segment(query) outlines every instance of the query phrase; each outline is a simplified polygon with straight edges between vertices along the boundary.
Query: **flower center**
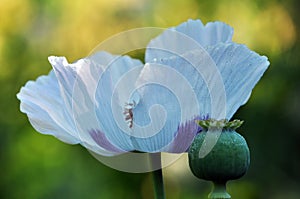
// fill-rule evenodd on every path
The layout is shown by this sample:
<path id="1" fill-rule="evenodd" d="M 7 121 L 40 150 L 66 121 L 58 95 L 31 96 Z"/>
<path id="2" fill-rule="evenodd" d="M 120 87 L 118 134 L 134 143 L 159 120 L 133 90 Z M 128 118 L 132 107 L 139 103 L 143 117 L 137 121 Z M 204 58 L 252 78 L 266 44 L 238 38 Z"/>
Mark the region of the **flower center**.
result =
<path id="1" fill-rule="evenodd" d="M 133 126 L 133 114 L 132 110 L 134 106 L 134 103 L 125 103 L 124 111 L 123 113 L 125 117 L 125 120 L 129 127 L 130 128 L 134 127 Z"/>
<path id="2" fill-rule="evenodd" d="M 124 118 L 129 128 L 133 128 L 133 110 L 137 105 L 140 101 L 140 96 L 138 92 L 134 92 L 130 97 L 128 101 L 126 102 L 125 103 L 123 114 L 124 114 Z"/>

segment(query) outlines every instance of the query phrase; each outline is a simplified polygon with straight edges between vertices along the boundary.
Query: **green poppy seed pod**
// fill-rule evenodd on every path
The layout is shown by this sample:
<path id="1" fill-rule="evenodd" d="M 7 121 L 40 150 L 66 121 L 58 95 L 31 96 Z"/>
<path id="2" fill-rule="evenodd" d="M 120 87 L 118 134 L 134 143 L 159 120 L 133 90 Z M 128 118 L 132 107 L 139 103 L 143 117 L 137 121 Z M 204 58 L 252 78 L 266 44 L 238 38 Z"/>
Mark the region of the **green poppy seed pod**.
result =
<path id="1" fill-rule="evenodd" d="M 189 158 L 189 165 L 193 174 L 198 178 L 214 182 L 214 189 L 208 198 L 213 198 L 217 199 L 222 198 L 230 198 L 230 195 L 226 191 L 226 182 L 230 180 L 234 180 L 239 178 L 243 176 L 247 171 L 250 163 L 250 152 L 245 139 L 232 128 L 225 128 L 222 130 L 215 130 L 218 131 L 222 131 L 218 140 L 215 145 L 209 153 L 205 157 L 200 157 L 199 152 L 203 144 L 206 134 L 208 133 L 207 129 L 197 135 L 194 140 L 190 147 L 188 154 Z M 208 132 L 210 133 L 219 133 L 217 132 Z"/>

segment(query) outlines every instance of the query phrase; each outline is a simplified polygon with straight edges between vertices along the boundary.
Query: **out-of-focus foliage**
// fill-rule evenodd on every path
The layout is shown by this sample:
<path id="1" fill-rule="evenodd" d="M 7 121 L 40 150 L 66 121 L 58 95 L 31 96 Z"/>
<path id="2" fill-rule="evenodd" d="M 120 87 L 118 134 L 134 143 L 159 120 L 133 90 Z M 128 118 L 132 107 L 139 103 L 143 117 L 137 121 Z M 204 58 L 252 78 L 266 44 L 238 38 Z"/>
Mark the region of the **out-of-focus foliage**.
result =
<path id="1" fill-rule="evenodd" d="M 114 198 L 153 198 L 151 179 L 148 174 L 128 174 L 113 170 L 100 163 L 81 147 L 66 145 L 52 137 L 39 134 L 30 126 L 25 115 L 19 112 L 19 103 L 15 96 L 25 82 L 47 73 L 51 69 L 46 59 L 50 55 L 65 55 L 71 62 L 86 55 L 100 42 L 114 34 L 132 28 L 148 26 L 171 27 L 191 18 L 200 18 L 205 22 L 217 20 L 224 21 L 235 28 L 234 41 L 246 44 L 252 49 L 268 56 L 271 62 L 271 66 L 254 91 L 250 101 L 238 111 L 235 117 L 245 120 L 245 124 L 238 130 L 248 141 L 251 152 L 252 162 L 248 174 L 241 180 L 229 183 L 229 190 L 233 198 L 254 199 L 264 198 L 277 199 L 291 199 L 300 198 L 300 154 L 300 103 L 299 16 L 299 1 L 295 0 L 282 1 L 266 0 L 225 1 L 221 0 L 204 1 L 196 0 L 89 0 L 0 0 L 0 119 L 0 198 L 52 198 L 99 198 L 103 199 Z M 186 158 L 164 170 L 167 194 L 168 198 L 206 198 L 210 185 L 193 177 L 187 167 Z"/>

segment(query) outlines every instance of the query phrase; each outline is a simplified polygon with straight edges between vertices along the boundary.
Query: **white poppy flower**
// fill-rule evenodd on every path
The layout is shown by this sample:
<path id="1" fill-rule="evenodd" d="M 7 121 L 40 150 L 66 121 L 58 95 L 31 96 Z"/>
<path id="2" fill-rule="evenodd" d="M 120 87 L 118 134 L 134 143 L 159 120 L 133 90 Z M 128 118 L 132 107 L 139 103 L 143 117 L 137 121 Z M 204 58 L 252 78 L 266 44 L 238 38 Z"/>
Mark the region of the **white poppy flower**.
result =
<path id="1" fill-rule="evenodd" d="M 63 57 L 48 57 L 53 69 L 49 75 L 39 77 L 35 82 L 30 81 L 23 87 L 17 96 L 21 103 L 21 111 L 26 113 L 32 126 L 40 133 L 53 135 L 62 141 L 71 144 L 80 144 L 97 154 L 108 156 L 124 153 L 129 151 L 182 153 L 187 151 L 194 137 L 201 129 L 194 121 L 200 118 L 207 117 L 218 119 L 230 119 L 240 106 L 246 103 L 250 96 L 252 90 L 269 65 L 267 58 L 249 50 L 246 46 L 232 42 L 233 28 L 221 22 L 215 22 L 204 25 L 200 20 L 189 20 L 176 27 L 168 29 L 151 41 L 146 48 L 144 64 L 139 60 L 124 56 L 112 55 L 106 52 L 100 52 L 71 64 Z"/>

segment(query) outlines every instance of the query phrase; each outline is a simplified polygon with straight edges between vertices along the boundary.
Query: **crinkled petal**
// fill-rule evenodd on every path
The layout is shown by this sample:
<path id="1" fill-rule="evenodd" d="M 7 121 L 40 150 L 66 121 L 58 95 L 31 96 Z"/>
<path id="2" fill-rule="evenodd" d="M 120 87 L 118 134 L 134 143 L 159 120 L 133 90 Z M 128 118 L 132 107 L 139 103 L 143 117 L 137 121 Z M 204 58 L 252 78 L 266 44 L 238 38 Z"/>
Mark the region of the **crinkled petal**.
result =
<path id="1" fill-rule="evenodd" d="M 197 133 L 203 129 L 195 122 L 200 119 L 200 117 L 196 117 L 194 118 L 179 125 L 179 126 L 176 133 L 174 134 L 174 138 L 170 144 L 166 146 L 163 150 L 164 152 L 177 153 L 182 153 L 188 151 L 189 148 Z"/>
<path id="2" fill-rule="evenodd" d="M 109 141 L 105 135 L 105 134 L 98 130 L 91 130 L 90 133 L 91 136 L 96 143 L 100 146 L 112 152 L 120 153 L 124 153 L 126 151 L 122 150 L 111 143 L 111 141 Z"/>
<path id="3" fill-rule="evenodd" d="M 144 70 L 143 80 L 138 80 L 148 84 L 142 87 L 140 92 L 142 96 L 142 100 L 138 104 L 133 110 L 133 119 L 134 123 L 132 128 L 134 135 L 132 139 L 133 144 L 136 150 L 146 152 L 156 152 L 160 151 L 173 140 L 174 133 L 177 129 L 177 127 L 181 120 L 181 112 L 180 105 L 174 93 L 169 89 L 164 87 L 162 82 L 159 80 L 167 80 L 167 78 L 162 78 L 166 73 L 161 70 L 156 66 L 152 65 L 146 65 Z M 154 83 L 150 83 L 153 81 Z"/>
<path id="4" fill-rule="evenodd" d="M 114 145 L 113 140 L 109 139 L 108 135 L 112 133 L 112 131 L 104 131 L 102 127 L 103 121 L 96 114 L 99 103 L 96 99 L 96 92 L 100 78 L 103 73 L 105 66 L 95 62 L 89 58 L 81 59 L 71 64 L 63 57 L 57 57 L 51 56 L 49 60 L 53 67 L 59 83 L 60 92 L 64 102 L 66 104 L 67 110 L 74 120 L 74 124 L 76 128 L 78 137 L 82 145 L 95 153 L 107 156 L 118 154 L 122 151 L 121 149 L 112 151 L 110 146 Z M 102 111 L 110 107 L 101 107 Z M 100 134 L 94 132 L 105 132 L 105 134 Z M 104 56 L 103 57 L 110 55 L 103 52 Z M 99 140 L 100 138 L 104 140 L 101 143 Z M 111 82 L 107 82 L 108 86 Z M 114 146 L 117 149 L 119 146 Z"/>
<path id="5" fill-rule="evenodd" d="M 127 90 L 133 87 L 134 83 L 143 65 L 139 60 L 134 60 L 127 56 L 117 56 L 104 52 L 99 52 L 85 60 L 81 65 L 85 65 L 78 72 L 78 76 L 74 87 L 73 98 L 77 100 L 73 100 L 73 108 L 76 122 L 81 139 L 82 139 L 90 143 L 92 138 L 99 146 L 103 142 L 99 142 L 99 138 L 107 140 L 110 144 L 103 144 L 103 146 L 110 146 L 109 148 L 116 152 L 124 151 L 123 152 L 135 150 L 134 149 L 131 142 L 131 134 L 125 119 L 124 113 L 125 104 L 129 102 L 131 92 Z M 127 78 L 126 82 L 121 78 Z M 84 133 L 88 130 L 89 134 Z M 134 71 L 135 75 L 130 72 Z"/>
<path id="6" fill-rule="evenodd" d="M 71 144 L 76 144 L 81 141 L 76 137 L 76 131 L 72 121 L 65 109 L 64 104 L 59 92 L 58 83 L 53 71 L 52 70 L 48 76 L 42 76 L 37 79 L 36 82 L 30 81 L 25 85 L 17 95 L 18 98 L 21 102 L 20 108 L 22 112 L 26 113 L 32 126 L 39 132 L 45 134 L 53 135 L 64 142 Z"/>
<path id="7" fill-rule="evenodd" d="M 185 22 L 174 28 L 175 30 L 188 36 L 192 38 L 198 42 L 198 43 L 204 47 L 210 46 L 213 45 L 220 43 L 227 43 L 232 41 L 233 32 L 233 28 L 226 24 L 222 22 L 216 21 L 218 22 L 210 22 L 205 25 L 205 26 L 202 24 L 200 20 L 187 20 L 189 21 Z"/>
<path id="8" fill-rule="evenodd" d="M 209 114 L 215 118 L 225 118 L 225 90 L 223 86 L 222 78 L 215 63 L 204 49 L 199 47 L 197 50 L 190 51 L 184 54 L 160 59 L 146 64 L 141 73 L 137 82 L 136 86 L 143 86 L 139 90 L 142 100 L 134 110 L 134 119 L 135 123 L 143 127 L 139 129 L 134 127 L 135 131 L 142 135 L 141 138 L 136 138 L 135 143 L 141 150 L 149 152 L 164 151 L 185 152 L 189 145 L 189 142 L 198 131 L 196 127 L 191 124 L 196 117 L 203 116 Z M 178 137 L 182 137 L 183 129 L 188 129 L 192 131 L 187 133 L 189 138 L 182 141 L 182 145 L 174 149 L 174 143 L 178 143 Z M 156 105 L 157 109 L 151 110 Z"/>
<path id="9" fill-rule="evenodd" d="M 221 119 L 224 118 L 230 119 L 237 109 L 247 101 L 253 88 L 269 65 L 266 57 L 260 56 L 243 45 L 231 43 L 221 43 L 217 45 L 209 47 L 207 51 L 199 50 L 194 50 L 178 56 L 174 56 L 167 58 L 163 58 L 152 63 L 147 63 L 141 73 L 138 83 L 146 85 L 139 90 L 142 100 L 134 110 L 135 119 L 135 123 L 145 126 L 150 124 L 157 128 L 164 121 L 163 127 L 155 134 L 147 139 L 135 138 L 136 144 L 140 150 L 151 152 L 159 151 L 178 152 L 183 152 L 189 142 L 199 129 L 191 122 L 196 117 L 208 115 L 213 118 Z M 153 117 L 150 117 L 145 113 L 150 110 L 152 106 L 157 104 L 161 105 L 165 110 L 152 113 Z M 152 132 L 148 130 L 141 134 L 144 136 Z M 195 101 L 194 96 L 196 96 L 196 103 Z"/>
<path id="10" fill-rule="evenodd" d="M 222 44 L 222 43 L 215 46 L 210 46 L 207 50 L 210 55 L 215 62 L 221 74 L 223 79 L 226 92 L 226 118 L 230 119 L 240 106 L 247 102 L 251 94 L 252 90 L 264 73 L 270 64 L 266 56 L 261 56 L 253 51 L 249 50 L 245 45 L 231 43 L 227 44 Z"/>
<path id="11" fill-rule="evenodd" d="M 69 113 L 72 113 L 72 98 L 74 85 L 76 80 L 78 71 L 79 71 L 82 66 L 80 63 L 83 60 L 78 60 L 78 61 L 70 65 L 65 57 L 50 56 L 48 59 L 53 68 L 53 70 L 57 78 L 59 86 L 59 89 L 64 103 Z"/>
<path id="12" fill-rule="evenodd" d="M 178 133 L 182 131 L 186 123 L 192 121 L 195 117 L 199 115 L 202 109 L 203 116 L 207 112 L 201 107 L 205 107 L 197 98 L 195 89 L 208 93 L 206 86 L 201 75 L 194 66 L 181 57 L 173 58 L 154 63 L 147 63 L 143 69 L 136 84 L 140 89 L 137 91 L 140 93 L 142 101 L 133 109 L 134 123 L 133 129 L 136 135 L 134 141 L 134 143 L 139 150 L 148 152 L 167 151 L 185 152 L 189 145 L 188 140 L 181 143 L 187 143 L 175 149 L 171 146 Z M 208 57 L 210 56 L 199 53 L 192 58 L 198 63 L 199 57 L 203 56 L 204 62 L 200 62 L 200 66 L 209 65 Z M 196 135 L 198 128 L 191 128 L 187 127 L 192 130 L 191 135 Z M 211 60 L 210 63 L 214 64 Z"/>
<path id="13" fill-rule="evenodd" d="M 204 26 L 200 20 L 189 20 L 175 27 L 167 30 L 157 37 L 150 42 L 147 47 L 145 57 L 146 62 L 151 62 L 156 59 L 166 58 L 175 55 L 180 55 L 192 50 L 198 49 L 200 45 L 205 48 L 211 45 L 214 45 L 218 43 L 223 43 L 232 42 L 233 30 L 229 25 L 221 22 L 212 22 L 208 23 Z"/>
<path id="14" fill-rule="evenodd" d="M 122 150 L 129 151 L 136 150 L 133 146 L 131 141 L 132 133 L 127 122 L 125 112 L 124 114 L 127 104 L 131 104 L 130 97 L 135 88 L 134 87 L 134 83 L 143 65 L 139 60 L 132 59 L 127 56 L 114 56 L 112 61 L 107 66 L 101 77 L 98 82 L 98 85 L 96 93 L 96 99 L 99 104 L 96 110 L 97 117 L 101 123 L 102 131 L 113 144 L 121 148 Z"/>
<path id="15" fill-rule="evenodd" d="M 170 68 L 176 71 L 182 77 L 180 81 L 173 79 L 171 84 L 181 93 L 178 98 L 182 104 L 181 109 L 185 111 L 183 115 L 183 124 L 196 116 L 202 117 L 209 114 L 212 118 L 220 119 L 225 118 L 226 114 L 225 110 L 226 106 L 226 94 L 224 86 L 222 74 L 220 72 L 218 67 L 215 63 L 210 55 L 203 48 L 185 53 L 180 56 L 174 56 L 167 58 L 161 59 L 155 62 L 161 66 Z M 188 84 L 182 84 L 185 80 Z"/>
<path id="16" fill-rule="evenodd" d="M 159 60 L 157 63 L 174 68 L 189 81 L 197 97 L 199 105 L 199 116 L 208 115 L 213 118 L 221 119 L 224 118 L 230 119 L 240 106 L 246 103 L 250 96 L 252 90 L 270 64 L 265 56 L 261 56 L 250 50 L 244 45 L 229 43 L 221 43 L 206 49 L 210 59 L 206 56 L 201 56 L 202 53 L 197 50 L 188 52 L 180 56 L 175 56 L 168 58 Z"/>

